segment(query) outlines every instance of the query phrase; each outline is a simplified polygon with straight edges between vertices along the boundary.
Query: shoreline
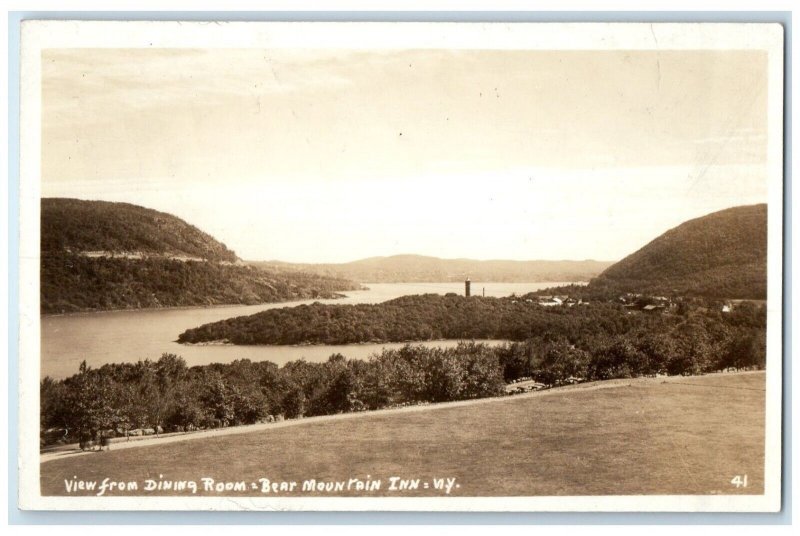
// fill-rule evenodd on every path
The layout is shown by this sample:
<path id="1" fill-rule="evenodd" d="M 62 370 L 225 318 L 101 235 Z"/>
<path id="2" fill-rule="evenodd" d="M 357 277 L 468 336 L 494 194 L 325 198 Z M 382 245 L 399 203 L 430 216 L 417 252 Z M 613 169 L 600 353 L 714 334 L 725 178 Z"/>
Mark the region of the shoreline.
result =
<path id="1" fill-rule="evenodd" d="M 555 387 L 549 389 L 518 394 L 436 403 L 425 403 L 402 407 L 386 408 L 368 411 L 335 414 L 293 419 L 270 423 L 262 423 L 188 432 L 176 432 L 159 436 L 142 436 L 137 439 L 122 440 L 111 443 L 112 450 L 153 446 L 191 440 L 249 433 L 263 432 L 273 429 L 342 420 L 452 408 L 514 400 L 542 397 L 563 393 L 592 391 L 602 389 L 632 387 L 636 384 L 658 384 L 669 383 L 686 384 L 697 378 L 721 376 L 756 374 L 766 374 L 765 370 L 750 371 L 723 372 L 692 376 L 673 376 L 626 378 L 612 379 Z M 40 452 L 39 461 L 40 465 L 58 459 L 102 453 L 104 451 L 82 451 L 74 443 L 49 452 Z M 708 389 L 715 386 L 700 386 Z"/>
<path id="2" fill-rule="evenodd" d="M 79 311 L 64 313 L 41 313 L 40 318 L 71 317 L 96 315 L 116 313 L 137 313 L 154 312 L 176 310 L 202 309 L 206 310 L 229 307 L 233 308 L 238 307 L 254 307 L 264 305 L 298 302 L 303 302 L 313 300 L 339 300 L 349 297 L 343 292 L 355 292 L 351 290 L 346 291 L 336 291 L 343 294 L 334 298 L 312 298 L 294 299 L 270 302 L 265 302 L 253 304 L 232 303 L 228 304 L 196 305 L 167 306 L 161 307 L 127 308 L 97 310 Z M 367 289 L 361 289 L 358 291 L 369 290 Z"/>
<path id="3" fill-rule="evenodd" d="M 210 341 L 194 343 L 182 343 L 178 341 L 172 341 L 183 346 L 192 347 L 222 347 L 233 348 L 237 347 L 256 348 L 302 348 L 325 347 L 341 347 L 358 346 L 381 345 L 410 345 L 453 341 L 457 342 L 494 343 L 501 344 L 505 343 L 518 342 L 518 341 L 498 339 L 458 338 L 436 338 L 434 339 L 418 339 L 399 341 L 369 341 L 345 343 L 315 343 L 311 342 L 307 343 L 283 344 L 238 344 L 221 341 Z"/>
<path id="4" fill-rule="evenodd" d="M 358 283 L 362 288 L 334 292 L 341 296 L 333 298 L 303 298 L 253 304 L 232 303 L 228 304 L 194 305 L 187 305 L 156 307 L 132 308 L 126 308 L 95 310 L 78 311 L 62 313 L 40 313 L 40 318 L 76 317 L 116 313 L 153 312 L 176 310 L 203 309 L 211 309 L 227 307 L 253 307 L 262 305 L 325 300 L 338 300 L 350 297 L 345 293 L 370 291 L 369 285 L 396 285 L 453 284 L 454 282 L 431 281 L 433 282 L 406 282 L 378 283 L 372 282 Z M 587 281 L 566 282 L 554 281 L 532 281 L 526 282 L 516 281 L 512 282 L 486 281 L 487 284 L 530 284 L 551 283 L 559 285 L 587 285 Z"/>

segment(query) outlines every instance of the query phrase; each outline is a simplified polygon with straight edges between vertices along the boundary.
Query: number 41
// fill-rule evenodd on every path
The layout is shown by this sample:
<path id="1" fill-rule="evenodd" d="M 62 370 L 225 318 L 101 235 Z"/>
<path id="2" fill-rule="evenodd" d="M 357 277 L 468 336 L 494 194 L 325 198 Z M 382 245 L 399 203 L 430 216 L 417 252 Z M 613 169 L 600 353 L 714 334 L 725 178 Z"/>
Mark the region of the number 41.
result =
<path id="1" fill-rule="evenodd" d="M 730 481 L 736 488 L 747 487 L 747 476 L 746 474 L 744 475 L 737 475 Z"/>

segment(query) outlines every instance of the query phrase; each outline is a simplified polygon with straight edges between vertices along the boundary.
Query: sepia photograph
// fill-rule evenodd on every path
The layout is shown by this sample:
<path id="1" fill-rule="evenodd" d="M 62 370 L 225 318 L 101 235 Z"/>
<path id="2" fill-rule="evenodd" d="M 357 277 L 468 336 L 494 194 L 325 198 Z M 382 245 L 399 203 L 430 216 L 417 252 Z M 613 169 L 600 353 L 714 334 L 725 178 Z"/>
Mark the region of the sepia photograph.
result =
<path id="1" fill-rule="evenodd" d="M 646 511 L 775 512 L 781 507 L 783 135 L 783 28 L 778 24 L 500 23 L 256 23 L 24 21 L 22 31 L 20 238 L 20 508 L 37 510 Z"/>

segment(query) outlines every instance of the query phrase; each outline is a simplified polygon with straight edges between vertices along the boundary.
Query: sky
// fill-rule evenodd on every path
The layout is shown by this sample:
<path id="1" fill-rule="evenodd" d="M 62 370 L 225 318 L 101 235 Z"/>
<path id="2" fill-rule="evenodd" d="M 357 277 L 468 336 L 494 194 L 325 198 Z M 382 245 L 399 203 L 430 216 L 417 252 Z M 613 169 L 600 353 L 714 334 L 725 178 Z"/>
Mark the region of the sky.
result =
<path id="1" fill-rule="evenodd" d="M 767 136 L 766 53 L 754 51 L 590 51 L 222 49 L 49 49 L 42 52 L 42 195 L 129 202 L 175 214 L 225 243 L 243 259 L 303 262 L 344 262 L 372 256 L 412 253 L 449 258 L 618 260 L 681 222 L 724 208 L 767 201 Z"/>

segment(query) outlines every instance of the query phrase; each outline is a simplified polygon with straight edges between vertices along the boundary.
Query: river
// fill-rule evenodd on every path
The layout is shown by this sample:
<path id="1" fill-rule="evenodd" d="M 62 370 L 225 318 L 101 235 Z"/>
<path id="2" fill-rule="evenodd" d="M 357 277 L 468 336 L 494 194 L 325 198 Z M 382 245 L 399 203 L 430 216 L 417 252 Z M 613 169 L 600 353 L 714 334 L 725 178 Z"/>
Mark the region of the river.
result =
<path id="1" fill-rule="evenodd" d="M 41 317 L 41 377 L 63 378 L 76 373 L 82 360 L 92 367 L 118 362 L 135 362 L 141 359 L 157 359 L 164 353 L 173 353 L 182 356 L 189 366 L 231 362 L 237 359 L 268 360 L 280 365 L 293 360 L 304 359 L 317 362 L 325 361 L 331 354 L 339 352 L 349 358 L 365 358 L 383 348 L 400 348 L 404 343 L 297 346 L 196 346 L 178 344 L 175 340 L 186 329 L 232 317 L 247 315 L 273 308 L 288 307 L 315 302 L 345 304 L 378 303 L 401 296 L 428 293 L 444 294 L 449 292 L 464 293 L 464 283 L 413 283 L 365 284 L 370 290 L 348 291 L 345 298 L 333 300 L 311 300 L 244 306 L 201 307 L 84 313 Z M 472 294 L 498 297 L 525 293 L 553 286 L 565 285 L 570 283 L 510 283 L 472 282 Z M 443 347 L 454 346 L 458 340 L 427 341 L 423 345 Z M 495 344 L 503 341 L 486 341 Z"/>

